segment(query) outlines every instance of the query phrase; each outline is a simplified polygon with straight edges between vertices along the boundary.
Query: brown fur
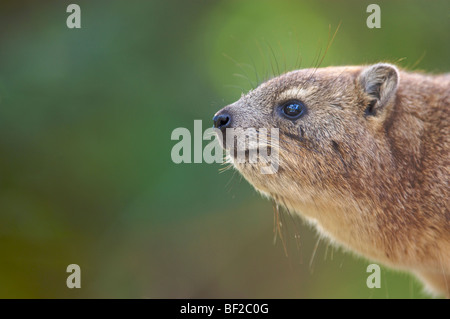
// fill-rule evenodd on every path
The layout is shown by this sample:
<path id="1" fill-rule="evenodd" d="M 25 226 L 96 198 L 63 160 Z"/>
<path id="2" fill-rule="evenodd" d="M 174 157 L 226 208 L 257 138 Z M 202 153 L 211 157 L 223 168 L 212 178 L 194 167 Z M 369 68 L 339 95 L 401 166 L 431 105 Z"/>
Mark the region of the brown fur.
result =
<path id="1" fill-rule="evenodd" d="M 223 109 L 231 115 L 233 127 L 280 128 L 280 168 L 276 174 L 260 175 L 258 164 L 238 163 L 233 164 L 255 188 L 291 210 L 297 212 L 316 225 L 321 232 L 342 245 L 367 257 L 396 268 L 410 271 L 418 275 L 433 291 L 450 296 L 450 218 L 449 203 L 450 75 L 435 76 L 401 71 L 389 64 L 378 64 L 371 66 L 333 67 L 293 71 L 269 80 Z M 307 113 L 295 121 L 284 118 L 276 112 L 280 104 L 291 99 L 298 99 L 306 105 Z"/>

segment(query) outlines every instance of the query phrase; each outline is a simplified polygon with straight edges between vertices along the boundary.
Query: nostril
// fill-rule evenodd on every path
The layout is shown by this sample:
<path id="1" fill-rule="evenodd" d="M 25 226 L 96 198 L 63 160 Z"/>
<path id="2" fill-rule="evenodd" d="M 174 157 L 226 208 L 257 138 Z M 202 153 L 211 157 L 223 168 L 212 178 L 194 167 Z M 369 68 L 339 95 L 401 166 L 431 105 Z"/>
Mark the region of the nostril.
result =
<path id="1" fill-rule="evenodd" d="M 231 121 L 231 117 L 227 114 L 221 114 L 214 116 L 213 120 L 214 124 L 214 127 L 222 130 L 227 129 L 225 128 L 229 127 Z"/>
<path id="2" fill-rule="evenodd" d="M 226 115 L 219 118 L 219 127 L 229 126 L 228 125 L 228 124 L 230 121 L 230 120 L 229 116 Z"/>

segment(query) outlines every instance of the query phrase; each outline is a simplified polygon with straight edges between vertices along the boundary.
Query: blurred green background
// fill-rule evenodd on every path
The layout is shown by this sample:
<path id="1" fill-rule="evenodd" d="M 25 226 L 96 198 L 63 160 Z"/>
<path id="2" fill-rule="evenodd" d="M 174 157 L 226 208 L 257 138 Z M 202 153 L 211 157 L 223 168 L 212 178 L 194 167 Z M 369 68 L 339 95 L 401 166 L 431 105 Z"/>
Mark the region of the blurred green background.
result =
<path id="1" fill-rule="evenodd" d="M 329 35 L 342 25 L 321 66 L 391 61 L 403 67 L 436 72 L 450 72 L 450 1 L 376 1 L 381 7 L 381 29 L 368 29 L 366 7 L 373 1 L 91 1 L 1 1 L 0 11 L 0 298 L 396 298 L 426 298 L 419 283 L 409 275 L 382 268 L 382 288 L 368 290 L 366 283 L 368 261 L 332 248 L 299 220 L 289 222 L 288 258 L 280 242 L 273 244 L 273 205 L 258 195 L 245 180 L 230 170 L 219 174 L 220 164 L 173 164 L 169 153 L 176 142 L 170 139 L 172 130 L 178 127 L 193 129 L 193 119 L 204 119 L 204 129 L 212 125 L 212 115 L 263 79 L 280 72 L 298 67 L 310 67 L 327 46 Z M 66 8 L 71 2 L 81 6 L 82 29 L 68 29 Z M 73 263 L 81 265 L 82 289 L 68 289 L 66 267 Z M 300 237 L 298 249 L 292 237 L 296 232 Z"/>

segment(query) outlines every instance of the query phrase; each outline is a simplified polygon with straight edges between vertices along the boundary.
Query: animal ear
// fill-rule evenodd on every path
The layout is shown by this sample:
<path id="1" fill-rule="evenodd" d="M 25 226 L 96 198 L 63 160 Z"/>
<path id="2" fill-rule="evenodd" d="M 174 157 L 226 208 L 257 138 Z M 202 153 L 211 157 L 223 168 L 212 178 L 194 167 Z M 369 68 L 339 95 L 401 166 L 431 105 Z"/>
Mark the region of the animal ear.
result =
<path id="1" fill-rule="evenodd" d="M 362 71 L 359 77 L 359 82 L 368 100 L 365 111 L 365 115 L 371 115 L 376 116 L 385 108 L 394 97 L 398 86 L 399 78 L 399 74 L 398 70 L 394 65 L 382 63 L 380 63 L 368 67 Z"/>

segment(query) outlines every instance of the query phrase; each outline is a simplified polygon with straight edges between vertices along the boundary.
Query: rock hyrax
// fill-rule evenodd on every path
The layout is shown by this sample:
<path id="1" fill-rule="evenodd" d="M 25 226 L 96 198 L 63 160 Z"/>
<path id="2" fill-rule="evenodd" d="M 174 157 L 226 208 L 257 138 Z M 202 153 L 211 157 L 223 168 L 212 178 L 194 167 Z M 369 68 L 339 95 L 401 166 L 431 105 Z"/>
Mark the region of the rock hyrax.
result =
<path id="1" fill-rule="evenodd" d="M 261 174 L 260 163 L 238 163 L 235 159 L 237 153 L 222 140 L 222 146 L 229 149 L 228 155 L 237 170 L 260 192 L 286 207 L 289 211 L 298 213 L 316 226 L 328 238 L 357 253 L 395 268 L 414 272 L 432 291 L 450 296 L 450 213 L 449 209 L 450 143 L 450 75 L 429 75 L 404 71 L 391 64 L 381 63 L 369 66 L 351 66 L 305 69 L 289 72 L 265 82 L 216 114 L 214 118 L 215 127 L 224 131 L 229 128 L 279 128 L 279 170 L 273 174 Z"/>

